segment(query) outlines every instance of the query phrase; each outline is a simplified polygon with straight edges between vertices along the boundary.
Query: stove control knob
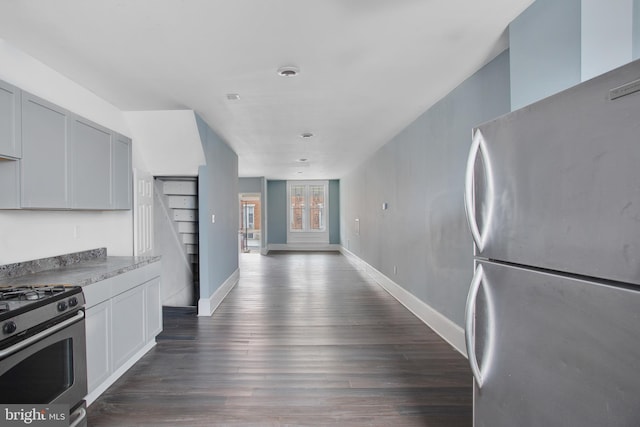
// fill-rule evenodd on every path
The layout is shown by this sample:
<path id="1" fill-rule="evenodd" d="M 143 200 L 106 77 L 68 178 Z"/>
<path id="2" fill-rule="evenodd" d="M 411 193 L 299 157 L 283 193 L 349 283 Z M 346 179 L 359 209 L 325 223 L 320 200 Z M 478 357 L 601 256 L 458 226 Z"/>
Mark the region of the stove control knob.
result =
<path id="1" fill-rule="evenodd" d="M 78 305 L 78 301 L 77 297 L 74 296 L 69 299 L 68 302 L 69 307 L 74 307 Z"/>
<path id="2" fill-rule="evenodd" d="M 17 329 L 16 323 L 13 321 L 9 321 L 3 324 L 3 332 L 8 335 L 14 333 Z"/>
<path id="3" fill-rule="evenodd" d="M 59 312 L 65 311 L 68 307 L 67 303 L 65 301 L 61 301 L 57 304 L 57 308 Z"/>

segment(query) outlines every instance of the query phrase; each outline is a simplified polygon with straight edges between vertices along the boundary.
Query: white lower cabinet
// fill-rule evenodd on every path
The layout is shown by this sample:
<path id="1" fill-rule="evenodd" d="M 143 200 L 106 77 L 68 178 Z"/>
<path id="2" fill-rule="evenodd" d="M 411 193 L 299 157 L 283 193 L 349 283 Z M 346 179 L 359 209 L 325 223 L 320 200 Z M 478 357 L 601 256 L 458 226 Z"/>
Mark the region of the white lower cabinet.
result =
<path id="1" fill-rule="evenodd" d="M 111 324 L 112 326 L 112 351 L 114 363 L 114 369 L 119 368 L 142 348 L 145 343 L 145 339 L 144 286 L 139 286 L 117 296 L 112 299 L 112 310 L 113 316 Z"/>
<path id="2" fill-rule="evenodd" d="M 86 315 L 87 366 L 88 388 L 87 403 L 90 404 L 123 374 L 150 349 L 155 345 L 155 337 L 162 331 L 162 310 L 160 294 L 160 266 L 157 262 L 132 271 L 84 287 L 83 291 L 87 302 Z"/>
<path id="3" fill-rule="evenodd" d="M 87 356 L 87 370 L 88 390 L 91 391 L 108 379 L 111 374 L 110 334 L 111 312 L 111 306 L 110 301 L 105 301 L 86 311 L 86 334 Z"/>
<path id="4" fill-rule="evenodd" d="M 154 337 L 162 331 L 162 307 L 160 291 L 160 277 L 148 281 L 145 285 L 144 295 L 145 299 L 145 310 L 146 316 L 145 320 L 146 334 L 147 337 Z"/>

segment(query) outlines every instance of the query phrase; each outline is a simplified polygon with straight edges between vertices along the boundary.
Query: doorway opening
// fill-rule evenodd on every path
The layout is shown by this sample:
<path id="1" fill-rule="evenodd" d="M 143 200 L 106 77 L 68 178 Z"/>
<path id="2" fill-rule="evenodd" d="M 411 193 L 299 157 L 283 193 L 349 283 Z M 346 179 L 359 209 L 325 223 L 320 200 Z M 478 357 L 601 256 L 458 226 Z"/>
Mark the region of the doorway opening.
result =
<path id="1" fill-rule="evenodd" d="M 239 233 L 240 243 L 239 245 L 241 253 L 260 252 L 262 235 L 261 224 L 261 195 L 258 193 L 240 193 L 240 229 Z"/>

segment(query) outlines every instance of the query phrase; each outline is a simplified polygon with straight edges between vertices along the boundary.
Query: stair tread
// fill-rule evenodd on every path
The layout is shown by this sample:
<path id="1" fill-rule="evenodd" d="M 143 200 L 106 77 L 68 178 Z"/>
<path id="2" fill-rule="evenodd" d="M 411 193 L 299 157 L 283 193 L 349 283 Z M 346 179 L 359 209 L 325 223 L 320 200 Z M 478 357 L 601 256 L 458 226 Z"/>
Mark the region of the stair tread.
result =
<path id="1" fill-rule="evenodd" d="M 167 180 L 163 180 L 163 193 L 168 196 L 173 195 L 197 195 L 197 181 L 183 180 L 177 181 Z"/>
<path id="2" fill-rule="evenodd" d="M 173 209 L 198 209 L 198 200 L 196 196 L 176 195 L 168 195 L 168 206 Z"/>

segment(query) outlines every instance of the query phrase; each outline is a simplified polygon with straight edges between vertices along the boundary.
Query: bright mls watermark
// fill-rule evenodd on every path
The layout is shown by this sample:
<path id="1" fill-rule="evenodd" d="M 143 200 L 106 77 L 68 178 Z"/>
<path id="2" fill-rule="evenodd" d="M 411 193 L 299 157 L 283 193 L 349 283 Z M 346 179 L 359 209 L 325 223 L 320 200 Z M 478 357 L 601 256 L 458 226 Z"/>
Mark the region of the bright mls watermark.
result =
<path id="1" fill-rule="evenodd" d="M 69 427 L 69 405 L 56 404 L 40 405 L 27 405 L 13 404 L 11 405 L 0 405 L 0 427 L 19 426 L 58 427 Z"/>

